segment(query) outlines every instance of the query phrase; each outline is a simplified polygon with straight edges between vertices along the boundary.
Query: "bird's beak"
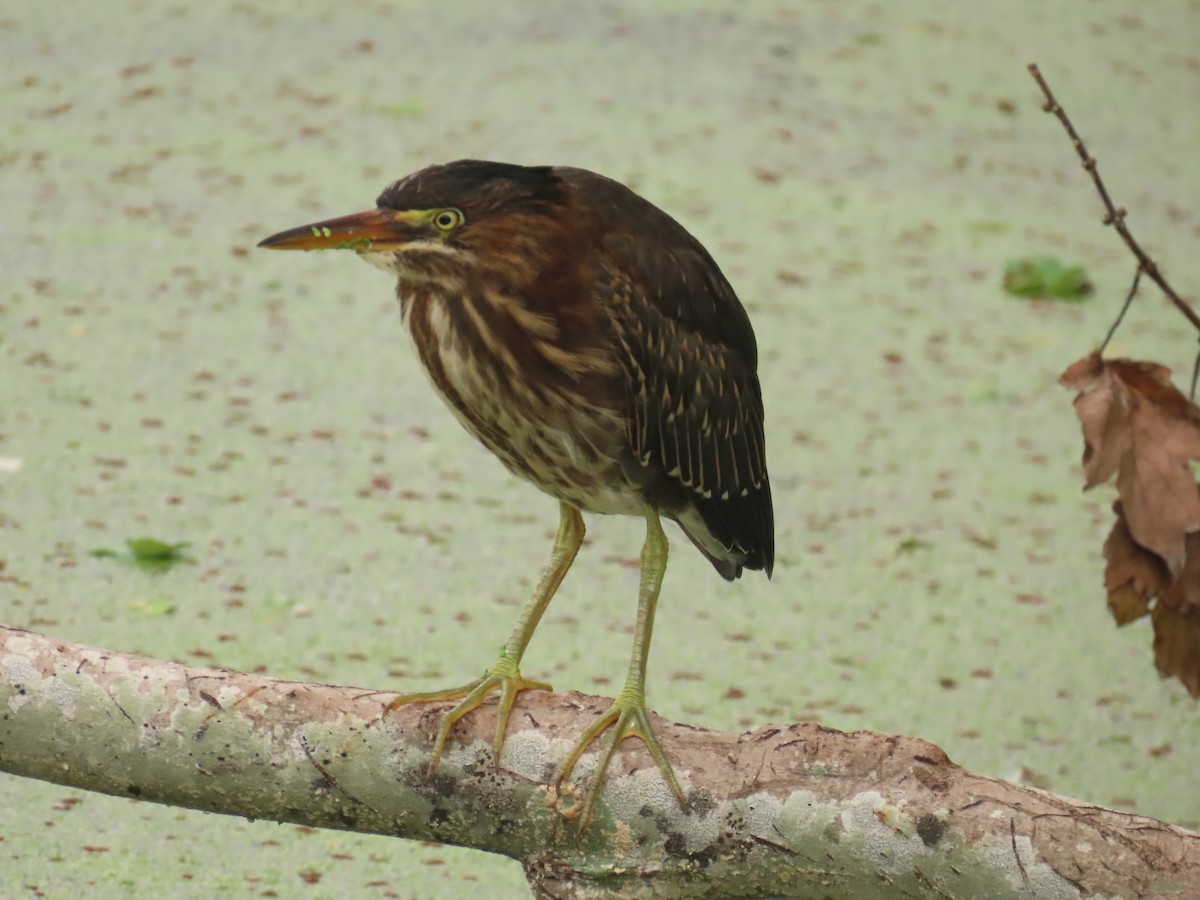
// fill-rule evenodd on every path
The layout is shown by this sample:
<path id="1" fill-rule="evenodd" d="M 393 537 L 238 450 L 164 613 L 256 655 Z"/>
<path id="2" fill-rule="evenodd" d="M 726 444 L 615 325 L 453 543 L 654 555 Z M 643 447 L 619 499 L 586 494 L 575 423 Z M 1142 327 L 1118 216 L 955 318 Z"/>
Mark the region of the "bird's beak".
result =
<path id="1" fill-rule="evenodd" d="M 290 250 L 352 249 L 358 252 L 385 251 L 409 242 L 417 235 L 416 224 L 410 211 L 401 211 L 379 208 L 298 227 L 271 236 L 259 242 L 257 247 Z"/>

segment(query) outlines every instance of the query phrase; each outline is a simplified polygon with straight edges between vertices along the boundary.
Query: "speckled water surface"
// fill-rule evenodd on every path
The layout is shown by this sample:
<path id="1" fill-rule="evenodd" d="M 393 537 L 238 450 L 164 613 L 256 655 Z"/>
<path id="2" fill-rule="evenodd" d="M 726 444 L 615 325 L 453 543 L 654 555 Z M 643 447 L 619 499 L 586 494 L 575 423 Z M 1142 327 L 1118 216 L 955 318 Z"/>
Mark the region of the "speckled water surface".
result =
<path id="1" fill-rule="evenodd" d="M 1044 114 L 1024 64 L 1037 60 L 1087 139 L 1131 225 L 1186 295 L 1200 284 L 1197 147 L 1200 137 L 1200 3 L 1159 0 L 1151 16 L 1117 0 L 868 3 L 498 2 L 68 3 L 0 7 L 0 621 L 126 651 L 342 683 L 412 689 L 463 681 L 490 663 L 550 549 L 556 504 L 513 479 L 461 430 L 429 389 L 403 336 L 388 279 L 345 254 L 271 254 L 251 249 L 259 237 L 309 220 L 368 207 L 389 180 L 428 163 L 467 156 L 590 167 L 627 182 L 680 219 L 711 249 L 744 300 L 758 330 L 778 531 L 775 581 L 752 576 L 730 587 L 681 539 L 667 575 L 649 678 L 650 705 L 668 717 L 723 729 L 799 719 L 925 736 L 974 769 L 1196 827 L 1197 704 L 1153 671 L 1145 622 L 1117 632 L 1104 606 L 1099 559 L 1112 493 L 1080 494 L 1078 429 L 1056 375 L 1102 337 L 1134 270 L 1056 121 Z M 517 864 L 447 848 L 201 815 L 0 776 L 0 896 L 443 897 L 522 896 Z M 598 694 L 616 690 L 629 652 L 642 524 L 637 519 L 592 519 L 588 543 L 530 648 L 525 673 Z M 1012 300 L 997 287 L 1008 259 L 1045 252 L 1087 267 L 1098 291 L 1078 307 Z M 1148 290 L 1114 348 L 1188 370 L 1194 341 L 1177 315 Z M 190 543 L 194 562 L 156 576 L 89 555 L 140 535 Z"/>

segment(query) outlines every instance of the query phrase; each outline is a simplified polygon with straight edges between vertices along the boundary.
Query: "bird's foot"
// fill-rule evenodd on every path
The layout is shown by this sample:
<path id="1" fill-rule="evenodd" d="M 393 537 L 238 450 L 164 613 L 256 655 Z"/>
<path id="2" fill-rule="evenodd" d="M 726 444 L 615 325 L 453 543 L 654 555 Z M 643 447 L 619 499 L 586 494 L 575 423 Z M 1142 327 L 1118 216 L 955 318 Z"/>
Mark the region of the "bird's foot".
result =
<path id="1" fill-rule="evenodd" d="M 686 797 L 661 746 L 653 732 L 642 690 L 635 686 L 627 685 L 616 698 L 612 706 L 585 730 L 557 774 L 556 787 L 561 794 L 563 784 L 569 777 L 580 757 L 605 730 L 611 728 L 599 748 L 600 755 L 582 803 L 561 811 L 566 818 L 578 818 L 579 835 L 585 833 L 593 816 L 611 758 L 618 744 L 627 737 L 636 737 L 643 741 L 683 810 L 689 809 Z"/>
<path id="2" fill-rule="evenodd" d="M 426 692 L 400 694 L 390 701 L 383 714 L 386 715 L 402 705 L 421 703 L 460 700 L 443 718 L 435 739 L 429 770 L 430 776 L 436 771 L 450 732 L 457 722 L 481 705 L 484 699 L 491 693 L 499 693 L 496 717 L 496 728 L 493 746 L 495 764 L 499 763 L 509 717 L 517 696 L 522 690 L 550 690 L 551 686 L 544 682 L 526 679 L 521 675 L 517 663 L 503 655 L 483 677 L 461 686 Z"/>

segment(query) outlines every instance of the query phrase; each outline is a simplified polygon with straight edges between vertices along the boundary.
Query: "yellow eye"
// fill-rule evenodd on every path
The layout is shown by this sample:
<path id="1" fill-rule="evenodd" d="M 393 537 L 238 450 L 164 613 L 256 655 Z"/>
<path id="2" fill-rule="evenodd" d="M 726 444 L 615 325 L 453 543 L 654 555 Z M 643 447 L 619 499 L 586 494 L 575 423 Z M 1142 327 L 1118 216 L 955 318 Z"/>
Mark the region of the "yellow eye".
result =
<path id="1" fill-rule="evenodd" d="M 462 212 L 456 208 L 448 208 L 440 210 L 434 214 L 432 221 L 435 227 L 439 230 L 445 232 L 449 232 L 461 225 L 464 219 Z"/>

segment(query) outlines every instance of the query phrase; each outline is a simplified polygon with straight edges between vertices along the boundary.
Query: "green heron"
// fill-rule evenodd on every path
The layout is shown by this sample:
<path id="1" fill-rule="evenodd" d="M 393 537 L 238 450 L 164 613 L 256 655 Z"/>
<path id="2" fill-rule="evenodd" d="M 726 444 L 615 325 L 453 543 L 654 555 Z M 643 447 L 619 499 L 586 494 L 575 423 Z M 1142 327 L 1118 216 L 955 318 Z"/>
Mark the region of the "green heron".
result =
<path id="1" fill-rule="evenodd" d="M 510 470 L 559 501 L 560 521 L 550 560 L 497 661 L 481 678 L 448 690 L 400 695 L 388 708 L 411 702 L 461 701 L 444 716 L 435 741 L 431 771 L 437 766 L 452 726 L 492 693 L 499 693 L 494 749 L 497 763 L 516 696 L 521 690 L 550 688 L 522 676 L 519 667 L 529 640 L 584 541 L 583 512 L 642 516 L 646 522 L 634 643 L 626 681 L 609 710 L 585 730 L 556 776 L 560 788 L 585 750 L 607 729 L 594 775 L 578 813 L 581 831 L 590 820 L 610 758 L 625 736 L 642 739 L 683 808 L 688 803 L 649 722 L 643 687 L 655 611 L 669 551 L 660 518 L 672 519 L 726 580 L 736 579 L 744 569 L 772 571 L 774 550 L 773 510 L 765 458 L 764 424 L 755 335 L 736 294 L 707 250 L 675 220 L 622 184 L 583 169 L 462 160 L 419 170 L 384 189 L 375 209 L 288 230 L 261 241 L 259 247 L 306 250 L 345 248 L 395 276 L 403 322 L 434 388 L 465 427 Z"/>

